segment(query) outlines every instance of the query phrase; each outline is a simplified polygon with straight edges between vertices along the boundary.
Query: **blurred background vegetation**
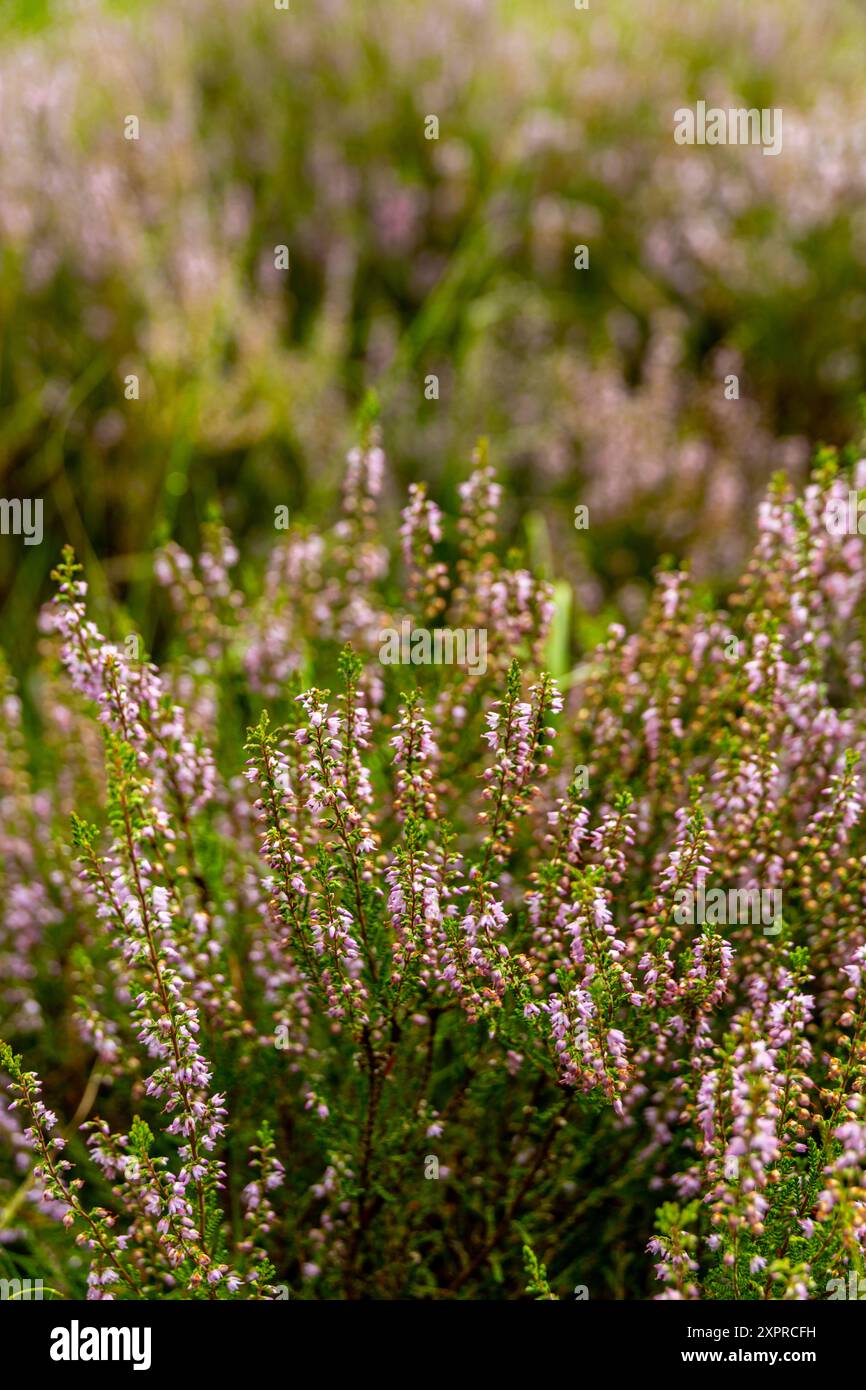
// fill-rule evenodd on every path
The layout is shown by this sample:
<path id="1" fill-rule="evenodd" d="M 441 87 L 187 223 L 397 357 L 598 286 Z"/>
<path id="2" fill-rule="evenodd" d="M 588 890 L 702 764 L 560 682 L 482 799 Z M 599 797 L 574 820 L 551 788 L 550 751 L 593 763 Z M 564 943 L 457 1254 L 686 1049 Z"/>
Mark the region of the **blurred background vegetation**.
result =
<path id="1" fill-rule="evenodd" d="M 2 495 L 45 499 L 44 545 L 0 537 L 0 642 L 18 669 L 28 666 L 36 639 L 33 618 L 64 539 L 85 559 L 95 594 L 125 603 L 149 643 L 159 640 L 159 607 L 149 584 L 154 541 L 170 534 L 192 549 L 204 519 L 218 505 L 252 570 L 274 539 L 274 506 L 327 525 L 359 402 L 371 385 L 381 396 L 384 441 L 399 483 L 425 477 L 436 500 L 451 505 L 477 435 L 486 434 L 505 488 L 509 539 L 573 585 L 573 644 L 591 643 L 613 612 L 638 620 L 652 567 L 664 553 L 688 559 L 710 591 L 724 590 L 746 555 L 755 504 L 774 469 L 802 476 L 814 444 L 858 438 L 866 349 L 866 89 L 862 77 L 866 14 L 849 0 L 701 0 L 604 0 L 581 12 L 566 0 L 293 0 L 287 12 L 264 0 L 136 0 L 132 3 L 7 0 L 0 14 L 0 460 Z M 677 147 L 673 112 L 702 98 L 712 105 L 782 108 L 784 148 L 775 159 L 752 147 Z M 575 504 L 590 506 L 590 529 L 574 531 Z M 275 246 L 289 247 L 290 271 L 275 270 Z M 126 116 L 138 116 L 140 139 L 124 139 Z M 575 246 L 589 247 L 589 269 L 575 270 Z M 140 399 L 125 399 L 124 380 L 139 377 Z M 728 375 L 739 377 L 739 400 L 724 398 Z M 424 398 L 429 375 L 439 377 L 439 400 Z M 428 116 L 438 117 L 438 139 L 424 138 Z"/>

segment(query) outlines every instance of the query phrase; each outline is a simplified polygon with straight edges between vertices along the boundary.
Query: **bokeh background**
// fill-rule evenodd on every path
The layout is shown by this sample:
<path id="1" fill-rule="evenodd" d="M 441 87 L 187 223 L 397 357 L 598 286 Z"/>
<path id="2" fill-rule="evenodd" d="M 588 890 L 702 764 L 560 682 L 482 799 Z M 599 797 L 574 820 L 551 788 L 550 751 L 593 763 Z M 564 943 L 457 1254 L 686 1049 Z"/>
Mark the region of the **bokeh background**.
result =
<path id="1" fill-rule="evenodd" d="M 638 621 L 652 568 L 665 553 L 690 560 L 699 582 L 723 592 L 748 552 L 754 507 L 774 469 L 802 476 L 815 445 L 859 440 L 866 350 L 866 12 L 850 0 L 593 0 L 584 12 L 567 0 L 295 0 L 286 12 L 266 0 L 129 0 L 125 3 L 5 0 L 0 15 L 0 455 L 3 496 L 44 498 L 46 535 L 40 547 L 0 537 L 0 641 L 17 669 L 26 669 L 36 642 L 33 618 L 64 539 L 84 558 L 96 599 L 118 599 L 156 649 L 161 619 L 150 579 L 154 544 L 171 534 L 195 550 L 199 528 L 218 506 L 252 572 L 274 539 L 274 507 L 326 521 L 365 390 L 379 391 L 385 445 L 400 483 L 426 478 L 437 501 L 451 505 L 477 436 L 486 434 L 506 491 L 508 539 L 572 586 L 571 639 L 577 651 L 592 642 L 614 612 Z M 673 111 L 696 103 L 783 108 L 783 150 L 775 159 L 752 147 L 679 147 L 673 140 Z M 590 530 L 574 531 L 575 504 L 590 506 Z M 290 272 L 274 270 L 274 246 L 290 248 Z M 589 245 L 589 269 L 574 269 L 574 245 Z M 141 379 L 140 400 L 124 399 L 125 376 Z M 725 400 L 724 378 L 739 375 L 740 400 Z M 126 116 L 139 117 L 140 140 L 123 139 Z M 424 399 L 427 375 L 439 376 L 439 400 Z M 427 116 L 439 118 L 439 140 L 424 139 Z"/>

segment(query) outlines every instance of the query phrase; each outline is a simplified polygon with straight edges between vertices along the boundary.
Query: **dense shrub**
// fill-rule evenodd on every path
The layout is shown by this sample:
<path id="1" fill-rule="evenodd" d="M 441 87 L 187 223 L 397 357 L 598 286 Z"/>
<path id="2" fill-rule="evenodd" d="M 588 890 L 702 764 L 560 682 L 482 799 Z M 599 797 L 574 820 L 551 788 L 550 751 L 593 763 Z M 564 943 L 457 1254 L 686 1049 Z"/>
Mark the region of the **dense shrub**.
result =
<path id="1" fill-rule="evenodd" d="M 375 425 L 368 420 L 345 473 L 343 513 L 331 529 L 277 531 L 265 575 L 236 578 L 238 553 L 220 521 L 209 524 L 197 563 L 171 542 L 154 567 L 175 614 L 157 670 L 120 610 L 105 614 L 111 642 L 88 614 L 87 583 L 69 550 L 58 567 L 32 696 L 41 725 L 37 753 L 24 755 L 21 698 L 7 685 L 0 782 L 4 858 L 0 945 L 6 1103 L 1 1112 L 2 1271 L 37 1271 L 62 1293 L 100 1298 L 558 1297 L 821 1298 L 864 1264 L 866 852 L 862 807 L 864 564 L 862 537 L 832 533 L 826 507 L 861 480 L 827 450 L 802 497 L 777 477 L 760 511 L 758 547 L 724 613 L 712 610 L 684 572 L 662 569 L 640 631 L 614 626 L 595 654 L 558 684 L 548 672 L 558 614 L 554 593 L 496 541 L 500 491 L 482 445 L 453 519 L 414 487 L 398 530 L 388 523 L 391 489 Z M 411 633 L 485 633 L 484 661 L 390 663 L 384 637 Z M 744 920 L 682 907 L 719 892 L 771 896 L 773 913 Z"/>

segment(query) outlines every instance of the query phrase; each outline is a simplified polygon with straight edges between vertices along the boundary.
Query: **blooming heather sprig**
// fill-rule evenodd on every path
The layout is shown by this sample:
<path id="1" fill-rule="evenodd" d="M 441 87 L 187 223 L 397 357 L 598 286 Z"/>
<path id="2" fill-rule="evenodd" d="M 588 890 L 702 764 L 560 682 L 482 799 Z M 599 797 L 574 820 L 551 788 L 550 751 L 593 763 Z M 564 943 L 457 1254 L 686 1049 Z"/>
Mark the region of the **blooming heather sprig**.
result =
<path id="1" fill-rule="evenodd" d="M 165 800 L 180 816 L 183 829 L 189 839 L 189 816 L 212 800 L 215 792 L 215 770 L 212 755 L 201 740 L 188 734 L 183 710 L 167 697 L 155 667 L 143 660 L 130 659 L 105 639 L 93 622 L 85 617 L 86 584 L 75 576 L 81 569 L 69 548 L 65 549 L 63 562 L 53 574 L 60 588 L 48 615 L 49 626 L 62 637 L 62 659 L 75 688 L 99 705 L 101 721 L 134 747 L 143 765 L 153 767 L 156 782 Z"/>
<path id="2" fill-rule="evenodd" d="M 698 1245 L 698 1237 L 687 1228 L 695 1219 L 697 1212 L 697 1202 L 681 1211 L 674 1203 L 663 1204 L 657 1215 L 659 1234 L 652 1237 L 647 1246 L 648 1251 L 659 1259 L 655 1267 L 656 1277 L 665 1284 L 664 1292 L 655 1296 L 661 1300 L 697 1299 L 700 1295 L 696 1276 L 700 1267 L 695 1255 Z"/>
<path id="3" fill-rule="evenodd" d="M 528 702 L 521 699 L 520 667 L 515 659 L 509 669 L 504 700 L 495 702 L 486 719 L 488 727 L 484 737 L 496 756 L 493 765 L 484 772 L 484 798 L 493 803 L 491 810 L 480 813 L 479 822 L 489 828 L 485 837 L 484 871 L 493 863 L 505 863 L 510 852 L 517 821 L 527 808 L 536 791 L 532 778 L 543 776 L 547 770 L 544 759 L 552 754 L 552 745 L 548 742 L 556 733 L 546 725 L 547 718 L 561 710 L 562 702 L 552 678 L 546 675 L 530 688 Z"/>
<path id="4" fill-rule="evenodd" d="M 555 1053 L 563 1081 L 585 1093 L 600 1087 L 610 1100 L 617 1114 L 623 1114 L 622 1098 L 627 1086 L 630 1074 L 627 1052 L 627 1040 L 620 1029 L 606 1029 L 593 995 L 580 985 L 575 985 L 564 994 L 553 993 L 543 1006 L 548 1016 Z"/>
<path id="5" fill-rule="evenodd" d="M 145 1093 L 161 1102 L 163 1113 L 171 1117 L 165 1132 L 181 1137 L 177 1182 L 183 1191 L 189 1186 L 195 1194 L 198 1237 L 204 1245 L 206 1198 L 222 1179 L 222 1164 L 212 1156 L 225 1132 L 225 1098 L 210 1091 L 212 1072 L 199 1047 L 199 1013 L 188 1001 L 184 978 L 188 973 L 178 942 L 174 905 L 168 888 L 156 881 L 147 846 L 153 841 L 154 825 L 148 815 L 146 793 L 133 748 L 110 734 L 108 740 L 109 816 L 117 836 L 114 852 L 118 867 L 111 871 L 92 851 L 93 834 L 79 827 L 78 836 L 84 873 L 104 913 L 120 917 L 120 933 L 115 943 L 128 967 L 136 1037 L 157 1065 L 145 1082 Z"/>
<path id="6" fill-rule="evenodd" d="M 495 527 L 502 496 L 502 486 L 495 481 L 495 473 L 488 461 L 488 441 L 482 437 L 473 453 L 474 470 L 469 479 L 459 487 L 461 512 L 458 524 L 463 560 L 462 575 L 468 579 L 477 568 L 476 562 L 489 548 L 495 537 Z"/>
<path id="7" fill-rule="evenodd" d="M 23 741 L 21 702 L 4 662 L 0 658 L 0 1019 L 6 1031 L 24 1034 L 39 1029 L 42 1014 L 33 987 L 37 972 L 35 956 L 47 928 L 58 921 L 60 916 L 43 874 L 41 853 L 44 830 L 40 823 L 39 810 L 44 811 L 44 801 L 33 797 Z"/>
<path id="8" fill-rule="evenodd" d="M 544 838 L 544 856 L 530 878 L 541 886 L 525 894 L 536 947 L 555 969 L 566 968 L 571 957 L 571 942 L 568 927 L 575 887 L 581 883 L 583 871 L 590 866 L 600 869 L 607 884 L 617 885 L 624 876 L 627 866 L 627 850 L 635 840 L 634 815 L 630 810 L 631 798 L 627 791 L 617 794 L 613 808 L 606 811 L 601 824 L 589 830 L 590 812 L 584 801 L 585 791 L 581 772 L 570 783 L 566 796 L 557 799 L 554 809 L 547 812 L 548 832 Z"/>
<path id="9" fill-rule="evenodd" d="M 290 533 L 274 545 L 268 562 L 261 597 L 251 609 L 245 621 L 245 631 L 239 635 L 244 669 L 251 688 L 269 700 L 277 700 L 292 677 L 302 665 L 307 644 L 332 629 L 334 593 L 326 587 L 324 572 L 326 546 L 322 537 Z"/>
<path id="10" fill-rule="evenodd" d="M 351 912 L 338 901 L 338 875 L 326 849 L 320 847 L 313 873 L 309 909 L 313 950 L 321 965 L 320 981 L 326 997 L 328 1015 L 336 1021 L 347 1019 L 354 1034 L 359 1035 L 369 1020 L 367 1010 L 368 991 L 361 977 L 364 965 L 364 956 L 355 935 L 357 928 Z"/>
<path id="11" fill-rule="evenodd" d="M 324 843 L 318 843 L 312 863 L 307 858 L 292 817 L 302 799 L 316 821 L 329 828 L 333 822 L 323 814 L 327 805 L 340 805 L 335 820 L 345 831 L 344 846 L 354 868 L 358 868 L 356 822 L 346 799 L 343 777 L 351 778 L 356 764 L 352 759 L 335 762 L 330 753 L 346 751 L 335 733 L 343 725 L 336 715 L 330 722 L 335 730 L 328 741 L 319 743 L 323 763 L 315 763 L 330 786 L 310 778 L 310 764 L 302 769 L 295 789 L 286 755 L 278 746 L 265 714 L 256 730 L 252 731 L 246 749 L 253 754 L 248 763 L 248 778 L 260 786 L 263 794 L 257 805 L 263 824 L 262 852 L 273 873 L 267 881 L 275 911 L 290 933 L 281 946 L 323 998 L 328 1013 L 335 1021 L 346 1019 L 356 1031 L 366 1022 L 365 1003 L 367 993 L 360 975 L 365 961 L 355 936 L 357 928 L 351 913 L 338 899 L 335 870 Z M 277 1022 L 292 1028 L 294 1010 L 279 1013 Z M 306 749 L 309 730 L 303 727 L 296 732 L 297 741 Z M 312 708 L 311 729 L 317 729 L 318 708 Z M 302 996 L 295 994 L 292 1001 L 296 1007 L 301 1004 Z"/>
<path id="12" fill-rule="evenodd" d="M 390 742 L 395 770 L 394 814 L 402 821 L 412 817 L 432 820 L 436 814 L 437 804 L 435 778 L 440 759 L 439 748 L 434 738 L 430 722 L 424 717 L 418 696 L 412 692 L 401 707 Z"/>
<path id="13" fill-rule="evenodd" d="M 271 894 L 270 908 L 278 929 L 268 934 L 267 957 L 272 969 L 269 990 L 277 997 L 276 1027 L 284 1025 L 288 1031 L 295 1031 L 304 1011 L 303 992 L 295 993 L 295 966 L 300 967 L 310 985 L 321 986 L 320 972 L 307 910 L 312 870 L 297 825 L 301 802 L 288 757 L 271 728 L 268 714 L 264 712 L 257 727 L 249 732 L 246 750 L 249 755 L 245 777 L 262 792 L 254 805 L 262 827 L 261 854 L 271 872 L 262 885 Z M 290 999 L 288 1008 L 282 997 L 285 985 L 290 987 Z"/>
<path id="14" fill-rule="evenodd" d="M 38 1160 L 33 1175 L 41 1185 L 44 1199 L 62 1204 L 66 1210 L 62 1221 L 66 1227 L 79 1223 L 78 1243 L 100 1254 L 104 1262 L 137 1296 L 142 1292 L 135 1275 L 122 1258 L 122 1244 L 112 1230 L 114 1219 L 110 1213 L 98 1210 L 92 1212 L 85 1208 L 78 1195 L 84 1184 L 81 1178 L 69 1177 L 73 1165 L 63 1156 L 66 1140 L 57 1133 L 58 1121 L 56 1115 L 41 1100 L 42 1084 L 34 1073 L 23 1071 L 20 1056 L 14 1055 L 8 1044 L 0 1042 L 0 1067 L 8 1074 L 10 1087 L 15 1098 L 9 1108 L 23 1110 L 29 1122 L 23 1138 Z"/>
<path id="15" fill-rule="evenodd" d="M 592 867 L 573 881 L 573 901 L 561 910 L 563 935 L 568 940 L 569 958 L 566 966 L 556 973 L 565 997 L 554 996 L 548 1006 L 558 1054 L 565 1067 L 565 1077 L 589 1089 L 600 1084 L 611 1099 L 617 1113 L 622 1114 L 622 1098 L 631 1077 L 628 1042 L 622 1027 L 625 1018 L 644 1003 L 624 962 L 625 946 L 618 936 L 602 884 L 602 870 Z"/>
<path id="16" fill-rule="evenodd" d="M 367 724 L 366 713 L 357 693 L 355 660 L 349 656 L 346 667 L 347 692 L 344 700 L 346 716 L 331 713 L 325 698 L 328 692 L 310 691 L 298 697 L 307 719 L 295 732 L 295 740 L 307 750 L 308 759 L 300 774 L 306 805 L 320 830 L 335 833 L 337 839 L 325 842 L 325 849 L 335 849 L 344 859 L 349 872 L 355 929 L 359 932 L 366 964 L 374 981 L 378 973 L 367 929 L 367 900 L 372 876 L 370 857 L 376 847 L 376 838 L 359 805 L 369 799 L 369 780 L 359 752 L 366 744 Z"/>
<path id="17" fill-rule="evenodd" d="M 259 1262 L 267 1260 L 267 1239 L 277 1218 L 269 1194 L 284 1186 L 285 1174 L 283 1165 L 275 1154 L 274 1135 L 269 1125 L 264 1124 L 257 1134 L 257 1142 L 250 1147 L 250 1164 L 256 1175 L 245 1187 L 242 1194 L 242 1202 L 247 1233 L 239 1248 L 244 1254 L 251 1255 Z"/>
<path id="18" fill-rule="evenodd" d="M 389 561 L 388 549 L 380 540 L 377 524 L 377 510 L 384 485 L 386 460 L 380 441 L 378 424 L 371 420 L 364 430 L 366 437 L 363 444 L 349 451 L 344 481 L 342 514 L 333 531 L 334 541 L 332 564 L 335 577 L 327 591 L 332 624 L 343 641 L 354 642 L 365 648 L 371 646 L 383 624 L 381 604 L 374 588 L 387 572 Z M 369 409 L 372 415 L 375 406 L 371 403 Z"/>
<path id="19" fill-rule="evenodd" d="M 640 936 L 648 945 L 639 962 L 648 1003 L 669 1003 L 677 994 L 671 948 L 680 942 L 685 934 L 677 920 L 676 903 L 679 894 L 697 892 L 705 885 L 711 866 L 710 854 L 711 828 L 702 809 L 695 788 L 691 806 L 677 808 L 675 815 L 677 833 L 658 880 L 657 895 L 646 918 L 641 920 Z"/>
<path id="20" fill-rule="evenodd" d="M 442 949 L 445 938 L 442 923 L 442 913 L 436 876 L 425 843 L 423 825 L 410 814 L 405 821 L 404 844 L 396 849 L 395 862 L 384 875 L 389 886 L 388 911 L 394 931 L 392 954 L 391 984 L 398 1000 L 403 991 L 406 972 L 410 970 L 425 984 L 429 984 L 436 973 L 443 975 Z"/>
<path id="21" fill-rule="evenodd" d="M 420 606 L 420 611 L 426 619 L 433 619 L 441 613 L 445 605 L 444 594 L 448 586 L 447 569 L 442 561 L 433 561 L 434 548 L 442 539 L 442 512 L 427 496 L 425 483 L 410 484 L 408 505 L 403 510 L 400 530 L 401 550 L 408 577 L 406 600 L 409 607 Z"/>
<path id="22" fill-rule="evenodd" d="M 168 541 L 155 556 L 154 571 L 156 579 L 167 591 L 179 622 L 190 657 L 206 662 L 216 663 L 222 656 L 222 647 L 220 623 L 209 595 L 200 579 L 196 576 L 192 559 L 176 542 Z"/>

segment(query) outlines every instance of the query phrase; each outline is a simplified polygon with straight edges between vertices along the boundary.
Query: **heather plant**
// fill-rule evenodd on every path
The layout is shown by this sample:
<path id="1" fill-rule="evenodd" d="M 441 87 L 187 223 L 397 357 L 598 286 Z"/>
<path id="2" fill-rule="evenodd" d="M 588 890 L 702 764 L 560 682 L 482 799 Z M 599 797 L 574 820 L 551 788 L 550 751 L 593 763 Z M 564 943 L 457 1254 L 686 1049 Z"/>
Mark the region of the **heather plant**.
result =
<path id="1" fill-rule="evenodd" d="M 863 650 L 866 589 L 863 538 L 827 525 L 827 515 L 863 478 L 855 452 L 822 451 L 802 494 L 779 474 L 759 510 L 755 553 L 722 609 L 684 570 L 661 567 L 644 621 L 630 634 L 619 624 L 572 670 L 554 638 L 561 595 L 500 541 L 501 488 L 482 440 L 453 514 L 413 486 L 399 518 L 375 412 L 366 409 L 345 472 L 342 510 L 332 525 L 277 530 L 265 568 L 243 560 L 219 517 L 206 523 L 197 557 L 166 541 L 153 566 L 168 603 L 158 666 L 122 610 L 92 604 L 83 567 L 68 547 L 54 570 L 55 595 L 42 614 L 40 666 L 26 705 L 6 674 L 0 788 L 4 856 L 0 940 L 4 1097 L 0 1111 L 0 1273 L 37 1272 L 54 1291 L 93 1299 L 484 1298 L 830 1299 L 864 1275 L 866 995 Z M 383 630 L 485 630 L 487 663 L 380 659 Z M 741 909 L 755 892 L 782 905 L 770 920 Z M 38 754 L 27 757 L 22 720 L 38 719 Z"/>

